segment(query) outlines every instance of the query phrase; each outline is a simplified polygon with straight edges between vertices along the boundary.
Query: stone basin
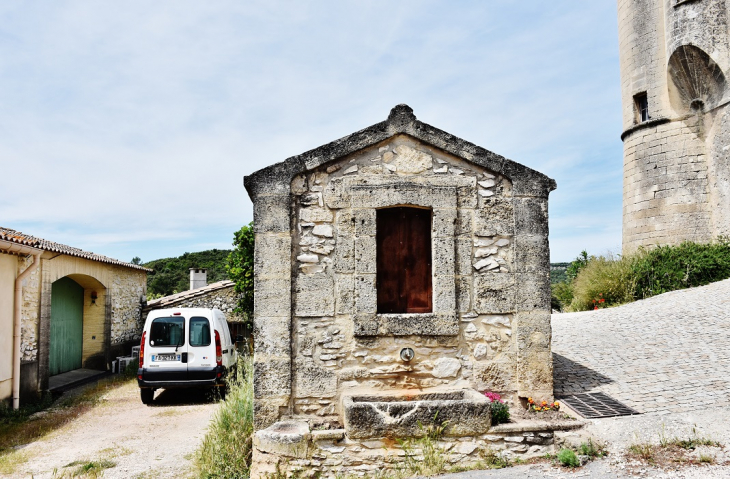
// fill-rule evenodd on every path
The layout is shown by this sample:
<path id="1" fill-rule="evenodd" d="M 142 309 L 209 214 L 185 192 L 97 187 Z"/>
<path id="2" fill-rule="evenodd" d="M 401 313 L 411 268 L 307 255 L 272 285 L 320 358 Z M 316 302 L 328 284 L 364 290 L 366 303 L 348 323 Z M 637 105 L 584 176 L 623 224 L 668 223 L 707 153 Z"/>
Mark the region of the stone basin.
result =
<path id="1" fill-rule="evenodd" d="M 483 395 L 472 389 L 447 390 L 432 391 L 425 390 L 413 391 L 400 391 L 392 393 L 354 394 L 344 395 L 342 399 L 342 408 L 344 415 L 345 430 L 348 437 L 357 439 L 390 437 L 396 439 L 402 439 L 425 436 L 432 426 L 445 426 L 443 434 L 447 436 L 476 436 L 486 433 L 491 426 L 490 402 Z"/>

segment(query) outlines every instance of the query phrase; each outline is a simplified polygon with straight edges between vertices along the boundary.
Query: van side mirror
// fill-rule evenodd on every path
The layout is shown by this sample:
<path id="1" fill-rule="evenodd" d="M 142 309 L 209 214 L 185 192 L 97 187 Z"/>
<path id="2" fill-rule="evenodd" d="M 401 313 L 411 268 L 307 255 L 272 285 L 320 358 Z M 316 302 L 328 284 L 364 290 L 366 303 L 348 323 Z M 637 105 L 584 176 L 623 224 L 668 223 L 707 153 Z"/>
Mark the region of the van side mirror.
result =
<path id="1" fill-rule="evenodd" d="M 243 335 L 239 334 L 237 335 L 236 336 L 235 341 L 238 342 L 242 342 L 244 340 Z"/>

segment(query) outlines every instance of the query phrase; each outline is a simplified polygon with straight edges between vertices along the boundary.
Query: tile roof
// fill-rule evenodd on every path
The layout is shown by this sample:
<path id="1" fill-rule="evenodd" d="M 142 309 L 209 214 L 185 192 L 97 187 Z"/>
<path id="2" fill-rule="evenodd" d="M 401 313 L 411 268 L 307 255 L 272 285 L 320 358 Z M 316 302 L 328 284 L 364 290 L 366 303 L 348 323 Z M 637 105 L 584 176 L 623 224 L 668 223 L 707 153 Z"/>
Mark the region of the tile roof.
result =
<path id="1" fill-rule="evenodd" d="M 153 271 L 143 266 L 125 262 L 108 257 L 65 245 L 40 238 L 34 237 L 8 228 L 0 227 L 0 240 L 4 240 L 10 242 L 42 249 L 49 252 L 54 252 L 115 265 L 146 271 Z"/>
<path id="2" fill-rule="evenodd" d="M 156 309 L 181 301 L 204 295 L 214 291 L 234 287 L 235 283 L 229 280 L 223 280 L 203 287 L 178 293 L 153 300 L 147 302 L 146 309 Z"/>

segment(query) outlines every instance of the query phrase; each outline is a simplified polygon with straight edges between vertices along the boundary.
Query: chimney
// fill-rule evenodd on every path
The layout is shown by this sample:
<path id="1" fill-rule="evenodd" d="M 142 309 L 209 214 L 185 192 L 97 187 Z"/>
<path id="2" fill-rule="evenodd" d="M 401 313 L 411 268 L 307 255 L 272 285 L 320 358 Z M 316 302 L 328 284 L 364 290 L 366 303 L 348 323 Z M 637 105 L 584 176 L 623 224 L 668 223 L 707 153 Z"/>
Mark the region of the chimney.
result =
<path id="1" fill-rule="evenodd" d="M 190 268 L 190 290 L 192 290 L 207 286 L 207 269 L 203 268 Z"/>

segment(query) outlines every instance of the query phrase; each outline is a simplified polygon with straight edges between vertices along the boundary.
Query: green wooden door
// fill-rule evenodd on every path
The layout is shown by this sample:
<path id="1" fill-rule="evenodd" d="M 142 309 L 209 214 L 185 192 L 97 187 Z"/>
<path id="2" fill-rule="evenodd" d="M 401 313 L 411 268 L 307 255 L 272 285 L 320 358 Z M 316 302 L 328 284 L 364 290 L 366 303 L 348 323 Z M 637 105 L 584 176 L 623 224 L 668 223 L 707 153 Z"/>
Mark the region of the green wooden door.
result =
<path id="1" fill-rule="evenodd" d="M 82 364 L 83 300 L 84 289 L 70 278 L 65 277 L 52 284 L 51 313 L 49 375 L 54 375 L 80 368 Z"/>

